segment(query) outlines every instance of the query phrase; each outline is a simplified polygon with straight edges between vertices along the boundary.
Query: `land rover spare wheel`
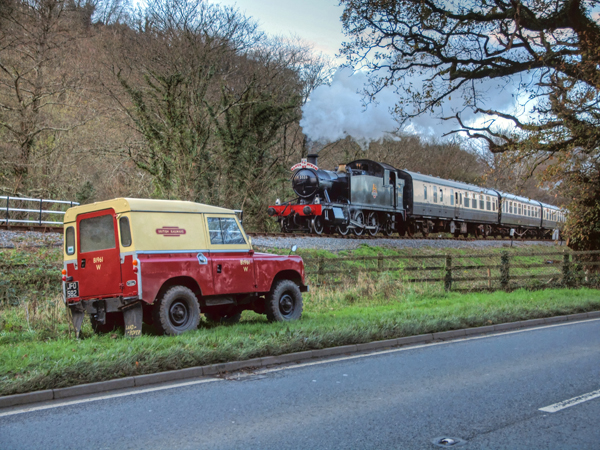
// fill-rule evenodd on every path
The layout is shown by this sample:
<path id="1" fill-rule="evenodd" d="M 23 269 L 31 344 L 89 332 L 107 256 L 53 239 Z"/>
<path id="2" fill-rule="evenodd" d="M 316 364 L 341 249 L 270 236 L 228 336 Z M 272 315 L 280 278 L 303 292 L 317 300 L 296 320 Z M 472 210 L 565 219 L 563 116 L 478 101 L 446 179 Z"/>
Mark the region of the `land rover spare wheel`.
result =
<path id="1" fill-rule="evenodd" d="M 276 321 L 280 322 L 297 320 L 301 317 L 303 306 L 303 302 L 301 292 L 298 286 L 292 280 L 280 280 L 274 283 L 271 291 L 266 299 L 266 314 L 269 321 Z"/>
<path id="2" fill-rule="evenodd" d="M 197 329 L 200 319 L 200 311 L 197 299 L 193 292 L 188 288 L 184 286 L 173 286 L 166 290 L 155 303 L 153 307 L 153 321 L 155 326 L 160 333 L 170 335 L 178 335 L 184 332 Z"/>

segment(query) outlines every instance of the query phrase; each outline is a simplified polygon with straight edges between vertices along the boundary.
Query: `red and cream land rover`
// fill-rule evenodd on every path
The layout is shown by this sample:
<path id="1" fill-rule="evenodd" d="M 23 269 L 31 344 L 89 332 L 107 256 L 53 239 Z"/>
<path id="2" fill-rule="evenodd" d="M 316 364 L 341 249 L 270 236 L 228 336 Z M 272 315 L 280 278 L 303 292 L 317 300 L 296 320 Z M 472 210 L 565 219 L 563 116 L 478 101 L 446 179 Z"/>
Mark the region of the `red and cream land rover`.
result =
<path id="1" fill-rule="evenodd" d="M 302 312 L 302 293 L 307 291 L 303 262 L 300 257 L 255 253 L 234 211 L 193 202 L 121 198 L 70 208 L 64 216 L 64 252 L 63 289 L 66 306 L 71 309 L 75 331 L 79 334 L 86 311 L 96 332 L 106 332 L 118 325 L 124 325 L 126 336 L 141 335 L 142 321 L 151 324 L 160 332 L 173 336 L 198 327 L 201 311 L 208 321 L 236 322 L 245 308 L 267 316 L 270 321 L 287 321 L 299 319 Z"/>

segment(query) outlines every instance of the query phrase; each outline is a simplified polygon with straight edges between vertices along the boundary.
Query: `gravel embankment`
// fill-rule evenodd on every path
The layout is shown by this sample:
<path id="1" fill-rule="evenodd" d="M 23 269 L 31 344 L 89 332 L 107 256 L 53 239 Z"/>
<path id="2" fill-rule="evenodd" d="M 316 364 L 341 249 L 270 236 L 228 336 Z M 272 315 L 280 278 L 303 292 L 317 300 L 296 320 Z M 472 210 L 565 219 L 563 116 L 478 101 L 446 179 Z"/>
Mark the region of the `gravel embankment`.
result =
<path id="1" fill-rule="evenodd" d="M 61 233 L 46 233 L 31 231 L 24 232 L 20 231 L 14 231 L 0 230 L 0 248 L 36 247 L 57 247 L 62 245 L 63 237 Z"/>
<path id="2" fill-rule="evenodd" d="M 292 237 L 254 237 L 252 241 L 254 246 L 262 248 L 289 248 L 295 244 L 300 248 L 309 249 L 322 249 L 330 251 L 353 250 L 364 244 L 371 246 L 394 248 L 474 248 L 497 247 L 510 247 L 512 243 L 508 240 L 490 240 L 468 241 L 445 239 L 436 240 L 408 239 L 384 239 L 386 238 L 364 240 L 358 239 L 320 238 L 296 236 Z M 57 233 L 23 232 L 0 230 L 0 248 L 37 247 L 57 247 L 62 245 L 63 239 L 62 235 Z M 514 241 L 512 247 L 540 246 L 554 246 L 558 244 L 547 241 Z"/>
<path id="3" fill-rule="evenodd" d="M 511 240 L 486 240 L 470 241 L 447 239 L 433 239 L 429 240 L 417 239 L 371 239 L 365 240 L 355 239 L 321 238 L 295 236 L 293 237 L 256 237 L 252 238 L 253 245 L 266 249 L 271 248 L 289 248 L 295 244 L 300 248 L 309 249 L 321 249 L 336 252 L 336 251 L 357 249 L 362 244 L 373 246 L 392 248 L 465 248 L 473 249 L 491 247 L 511 247 Z M 513 241 L 512 246 L 516 247 L 539 246 L 555 246 L 555 243 L 548 241 Z"/>

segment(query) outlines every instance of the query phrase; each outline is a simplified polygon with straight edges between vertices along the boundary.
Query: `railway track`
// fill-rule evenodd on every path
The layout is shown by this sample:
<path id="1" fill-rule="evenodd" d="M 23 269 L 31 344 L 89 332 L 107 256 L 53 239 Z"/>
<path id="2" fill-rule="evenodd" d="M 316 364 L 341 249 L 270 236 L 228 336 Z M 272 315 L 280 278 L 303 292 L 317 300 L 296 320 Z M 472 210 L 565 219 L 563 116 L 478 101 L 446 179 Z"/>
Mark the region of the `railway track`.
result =
<path id="1" fill-rule="evenodd" d="M 495 238 L 491 237 L 486 238 L 462 237 L 457 238 L 440 236 L 431 236 L 425 237 L 416 235 L 412 237 L 404 236 L 388 236 L 382 235 L 374 236 L 366 235 L 358 236 L 351 234 L 344 236 L 337 234 L 332 235 L 322 234 L 321 235 L 315 234 L 286 233 L 248 232 L 246 234 L 251 237 L 289 238 L 330 238 L 360 240 L 387 239 L 398 240 L 455 240 L 462 241 L 491 240 L 505 240 L 509 241 L 510 239 L 506 237 Z M 0 231 L 12 231 L 23 232 L 32 231 L 46 233 L 55 233 L 62 234 L 64 230 L 60 227 L 48 226 L 13 225 L 7 226 L 0 223 Z M 541 239 L 525 239 L 517 238 L 516 241 L 538 241 Z M 544 239 L 547 241 L 551 241 L 551 239 Z"/>
<path id="2" fill-rule="evenodd" d="M 399 235 L 389 236 L 381 235 L 373 236 L 367 235 L 357 236 L 349 234 L 345 236 L 337 234 L 330 235 L 324 234 L 309 234 L 305 233 L 301 234 L 291 233 L 277 233 L 255 232 L 247 232 L 246 234 L 251 237 L 256 237 L 307 238 L 331 238 L 340 239 L 363 240 L 385 239 L 396 240 L 446 240 L 469 241 L 479 241 L 483 240 L 498 241 L 503 240 L 510 241 L 510 238 L 506 237 L 501 237 L 495 238 L 491 237 L 483 238 L 478 238 L 470 237 L 466 238 L 462 236 L 456 238 L 449 236 L 429 236 L 425 237 L 416 235 L 411 237 L 407 236 L 397 236 Z M 553 241 L 550 239 L 537 239 L 515 238 L 514 241 Z"/>

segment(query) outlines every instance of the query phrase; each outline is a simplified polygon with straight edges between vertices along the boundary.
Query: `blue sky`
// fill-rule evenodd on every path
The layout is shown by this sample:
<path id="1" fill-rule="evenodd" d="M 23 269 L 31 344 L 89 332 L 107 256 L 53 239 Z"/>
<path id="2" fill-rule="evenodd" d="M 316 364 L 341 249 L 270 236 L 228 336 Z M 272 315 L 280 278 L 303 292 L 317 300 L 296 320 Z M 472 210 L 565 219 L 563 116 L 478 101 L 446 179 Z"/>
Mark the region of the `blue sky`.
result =
<path id="1" fill-rule="evenodd" d="M 293 0 L 213 0 L 217 3 L 230 6 L 236 6 L 248 16 L 251 16 L 259 22 L 261 29 L 269 34 L 289 36 L 294 35 L 299 37 L 311 44 L 316 52 L 321 52 L 332 57 L 338 52 L 343 40 L 342 27 L 340 19 L 343 9 L 336 0 L 305 0 L 301 1 Z"/>

